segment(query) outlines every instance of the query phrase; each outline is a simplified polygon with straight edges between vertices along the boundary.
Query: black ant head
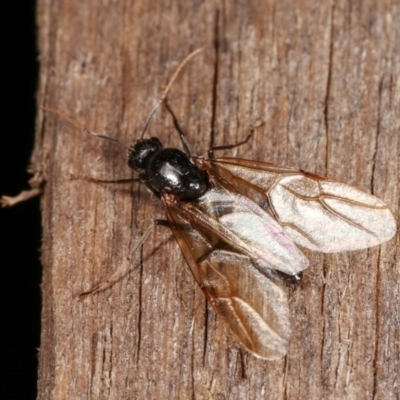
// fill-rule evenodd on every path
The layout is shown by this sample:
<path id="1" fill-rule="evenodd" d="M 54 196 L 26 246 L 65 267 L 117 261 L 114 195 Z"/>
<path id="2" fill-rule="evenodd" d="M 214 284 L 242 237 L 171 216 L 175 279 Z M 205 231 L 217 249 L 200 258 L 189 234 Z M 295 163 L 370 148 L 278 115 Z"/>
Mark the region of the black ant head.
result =
<path id="1" fill-rule="evenodd" d="M 151 137 L 150 139 L 141 139 L 134 143 L 134 144 L 130 151 L 128 159 L 128 166 L 132 169 L 139 172 L 143 172 L 145 170 L 151 159 L 155 154 L 162 150 L 163 147 L 159 139 L 155 137 Z"/>

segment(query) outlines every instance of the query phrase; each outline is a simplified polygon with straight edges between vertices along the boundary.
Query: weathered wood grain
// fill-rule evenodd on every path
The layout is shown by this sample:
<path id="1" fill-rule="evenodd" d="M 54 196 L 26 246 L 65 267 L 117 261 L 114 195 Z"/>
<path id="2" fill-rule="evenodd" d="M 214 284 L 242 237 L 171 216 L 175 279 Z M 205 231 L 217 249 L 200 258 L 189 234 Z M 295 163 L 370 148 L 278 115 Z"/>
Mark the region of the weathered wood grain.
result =
<path id="1" fill-rule="evenodd" d="M 392 399 L 399 398 L 400 260 L 399 236 L 382 246 L 356 252 L 327 255 L 307 252 L 311 264 L 301 284 L 289 290 L 294 334 L 287 357 L 277 362 L 261 361 L 240 350 L 195 283 L 169 230 L 160 227 L 153 233 L 139 254 L 135 254 L 132 273 L 112 288 L 79 301 L 77 295 L 103 280 L 130 256 L 130 249 L 153 218 L 163 218 L 162 204 L 141 186 L 102 185 L 71 179 L 71 175 L 105 179 L 130 178 L 124 152 L 113 144 L 85 135 L 57 117 L 39 112 L 34 162 L 47 181 L 43 198 L 43 306 L 38 399 Z M 205 154 L 211 143 L 232 143 L 245 137 L 251 127 L 263 121 L 251 143 L 232 152 L 237 155 L 305 169 L 349 183 L 386 201 L 399 220 L 400 122 L 400 9 L 398 1 L 268 1 L 235 2 L 203 1 L 183 2 L 40 0 L 38 7 L 39 41 L 41 68 L 38 104 L 60 109 L 84 125 L 130 144 L 137 138 L 148 114 L 180 60 L 201 45 L 205 50 L 187 65 L 170 93 L 169 100 L 196 154 Z M 159 110 L 148 129 L 168 146 L 180 146 L 166 110 Z"/>

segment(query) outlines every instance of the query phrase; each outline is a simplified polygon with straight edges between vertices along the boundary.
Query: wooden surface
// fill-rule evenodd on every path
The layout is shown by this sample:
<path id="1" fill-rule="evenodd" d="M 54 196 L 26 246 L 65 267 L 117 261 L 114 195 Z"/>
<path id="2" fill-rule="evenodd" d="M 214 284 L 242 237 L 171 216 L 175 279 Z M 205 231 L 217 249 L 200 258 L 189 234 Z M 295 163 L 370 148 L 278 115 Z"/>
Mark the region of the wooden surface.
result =
<path id="1" fill-rule="evenodd" d="M 169 230 L 157 227 L 135 258 L 132 273 L 109 289 L 80 301 L 75 296 L 103 280 L 129 257 L 133 245 L 153 218 L 163 218 L 162 204 L 140 185 L 102 185 L 71 179 L 71 175 L 104 179 L 130 178 L 124 151 L 113 144 L 86 135 L 54 115 L 39 113 L 34 163 L 47 181 L 43 198 L 43 306 L 38 399 L 399 399 L 400 265 L 399 236 L 382 246 L 356 252 L 326 255 L 306 251 L 311 263 L 301 284 L 289 288 L 293 333 L 287 358 L 274 362 L 260 361 L 240 349 L 214 312 L 195 283 Z M 38 104 L 59 109 L 94 130 L 115 137 L 128 144 L 136 140 L 148 114 L 177 65 L 191 51 L 203 45 L 205 50 L 188 64 L 174 86 L 168 98 L 196 154 L 205 154 L 213 139 L 216 144 L 235 142 L 245 137 L 251 127 L 263 121 L 250 144 L 234 150 L 232 154 L 300 168 L 349 183 L 386 201 L 399 222 L 400 134 L 400 27 L 399 1 L 254 1 L 242 3 L 210 1 L 184 2 L 41 0 L 38 6 L 39 41 L 41 69 Z M 169 146 L 180 146 L 166 110 L 158 111 L 148 130 Z"/>

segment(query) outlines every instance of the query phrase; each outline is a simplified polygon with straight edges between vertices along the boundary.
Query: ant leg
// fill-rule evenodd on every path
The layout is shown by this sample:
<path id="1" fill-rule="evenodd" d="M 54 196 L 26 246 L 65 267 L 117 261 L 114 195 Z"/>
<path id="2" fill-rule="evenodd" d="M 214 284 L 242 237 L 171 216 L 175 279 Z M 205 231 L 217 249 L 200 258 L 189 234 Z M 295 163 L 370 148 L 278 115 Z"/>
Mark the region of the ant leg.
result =
<path id="1" fill-rule="evenodd" d="M 170 222 L 168 220 L 156 219 L 158 220 L 154 220 L 155 225 L 170 228 L 171 226 Z"/>
<path id="2" fill-rule="evenodd" d="M 253 136 L 254 132 L 254 130 L 252 130 L 246 138 L 242 141 L 235 144 L 228 145 L 214 146 L 208 150 L 208 154 L 210 159 L 214 158 L 214 151 L 225 150 L 232 149 L 240 146 L 248 142 L 251 137 Z"/>
<path id="3" fill-rule="evenodd" d="M 71 179 L 74 180 L 84 180 L 93 183 L 99 183 L 103 184 L 103 183 L 107 184 L 109 183 L 120 184 L 124 184 L 137 182 L 141 182 L 140 178 L 129 178 L 125 179 L 107 180 L 102 180 L 93 178 L 81 177 L 76 176 L 73 174 L 71 174 Z"/>
<path id="4" fill-rule="evenodd" d="M 112 286 L 112 285 L 120 280 L 129 273 L 132 269 L 131 257 L 138 251 L 145 241 L 148 236 L 151 232 L 155 226 L 163 226 L 170 227 L 169 221 L 165 220 L 154 220 L 141 236 L 134 246 L 131 252 L 131 256 L 127 258 L 127 262 L 123 264 L 110 276 L 107 279 L 91 289 L 80 294 L 79 293 L 79 298 L 83 298 L 91 294 L 97 293 L 106 289 Z"/>
<path id="5" fill-rule="evenodd" d="M 190 158 L 191 156 L 191 152 L 185 134 L 181 128 L 176 117 L 174 113 L 170 107 L 166 99 L 165 98 L 164 103 L 164 104 L 168 112 L 171 114 L 173 121 L 174 126 L 178 133 L 179 133 L 182 145 L 184 149 L 184 151 Z"/>

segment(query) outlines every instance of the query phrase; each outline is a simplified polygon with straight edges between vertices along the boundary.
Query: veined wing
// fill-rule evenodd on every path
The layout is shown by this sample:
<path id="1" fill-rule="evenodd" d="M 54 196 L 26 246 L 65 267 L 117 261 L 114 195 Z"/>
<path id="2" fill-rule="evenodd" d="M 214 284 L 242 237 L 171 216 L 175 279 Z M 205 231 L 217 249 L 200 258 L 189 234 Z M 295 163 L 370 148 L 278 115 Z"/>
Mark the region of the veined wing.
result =
<path id="1" fill-rule="evenodd" d="M 299 245 L 314 250 L 328 253 L 333 252 L 356 250 L 380 244 L 392 238 L 396 231 L 396 222 L 388 207 L 379 199 L 343 183 L 313 174 L 285 167 L 280 167 L 273 164 L 234 158 L 220 158 L 204 161 L 211 175 L 225 187 L 232 189 L 251 199 L 271 214 L 280 223 L 286 235 Z"/>
<path id="2" fill-rule="evenodd" d="M 184 216 L 185 220 L 201 235 L 212 248 L 221 247 L 246 255 L 251 259 L 253 264 L 263 273 L 267 275 L 273 270 L 277 270 L 289 275 L 295 275 L 307 268 L 309 264 L 308 260 L 292 241 L 285 234 L 281 226 L 264 210 L 248 198 L 220 187 L 212 187 L 204 195 L 194 202 L 179 202 L 172 196 L 164 195 L 163 200 L 167 207 L 167 215 L 170 220 L 175 222 L 173 216 L 169 210 L 175 210 L 175 214 Z M 203 251 L 195 255 L 196 260 L 203 256 L 207 251 Z"/>
<path id="3" fill-rule="evenodd" d="M 245 348 L 257 356 L 269 360 L 279 358 L 286 354 L 290 332 L 288 301 L 285 292 L 277 283 L 273 275 L 269 274 L 264 262 L 258 255 L 257 244 L 246 243 L 246 232 L 240 238 L 228 227 L 234 220 L 233 224 L 240 225 L 238 221 L 245 223 L 245 209 L 250 219 L 251 212 L 241 202 L 241 195 L 233 195 L 227 199 L 224 192 L 217 189 L 211 189 L 196 203 L 177 202 L 172 196 L 164 195 L 163 200 L 166 206 L 166 213 L 173 232 L 195 278 L 216 311 L 223 318 L 234 335 Z M 288 255 L 299 269 L 305 269 L 309 262 L 292 243 L 295 253 Z M 271 233 L 264 241 L 276 241 Z M 242 212 L 237 221 L 233 215 Z M 212 216 L 205 211 L 215 209 Z M 273 227 L 278 224 L 271 219 Z M 258 217 L 253 217 L 254 222 Z M 275 259 L 280 256 L 275 254 Z"/>

